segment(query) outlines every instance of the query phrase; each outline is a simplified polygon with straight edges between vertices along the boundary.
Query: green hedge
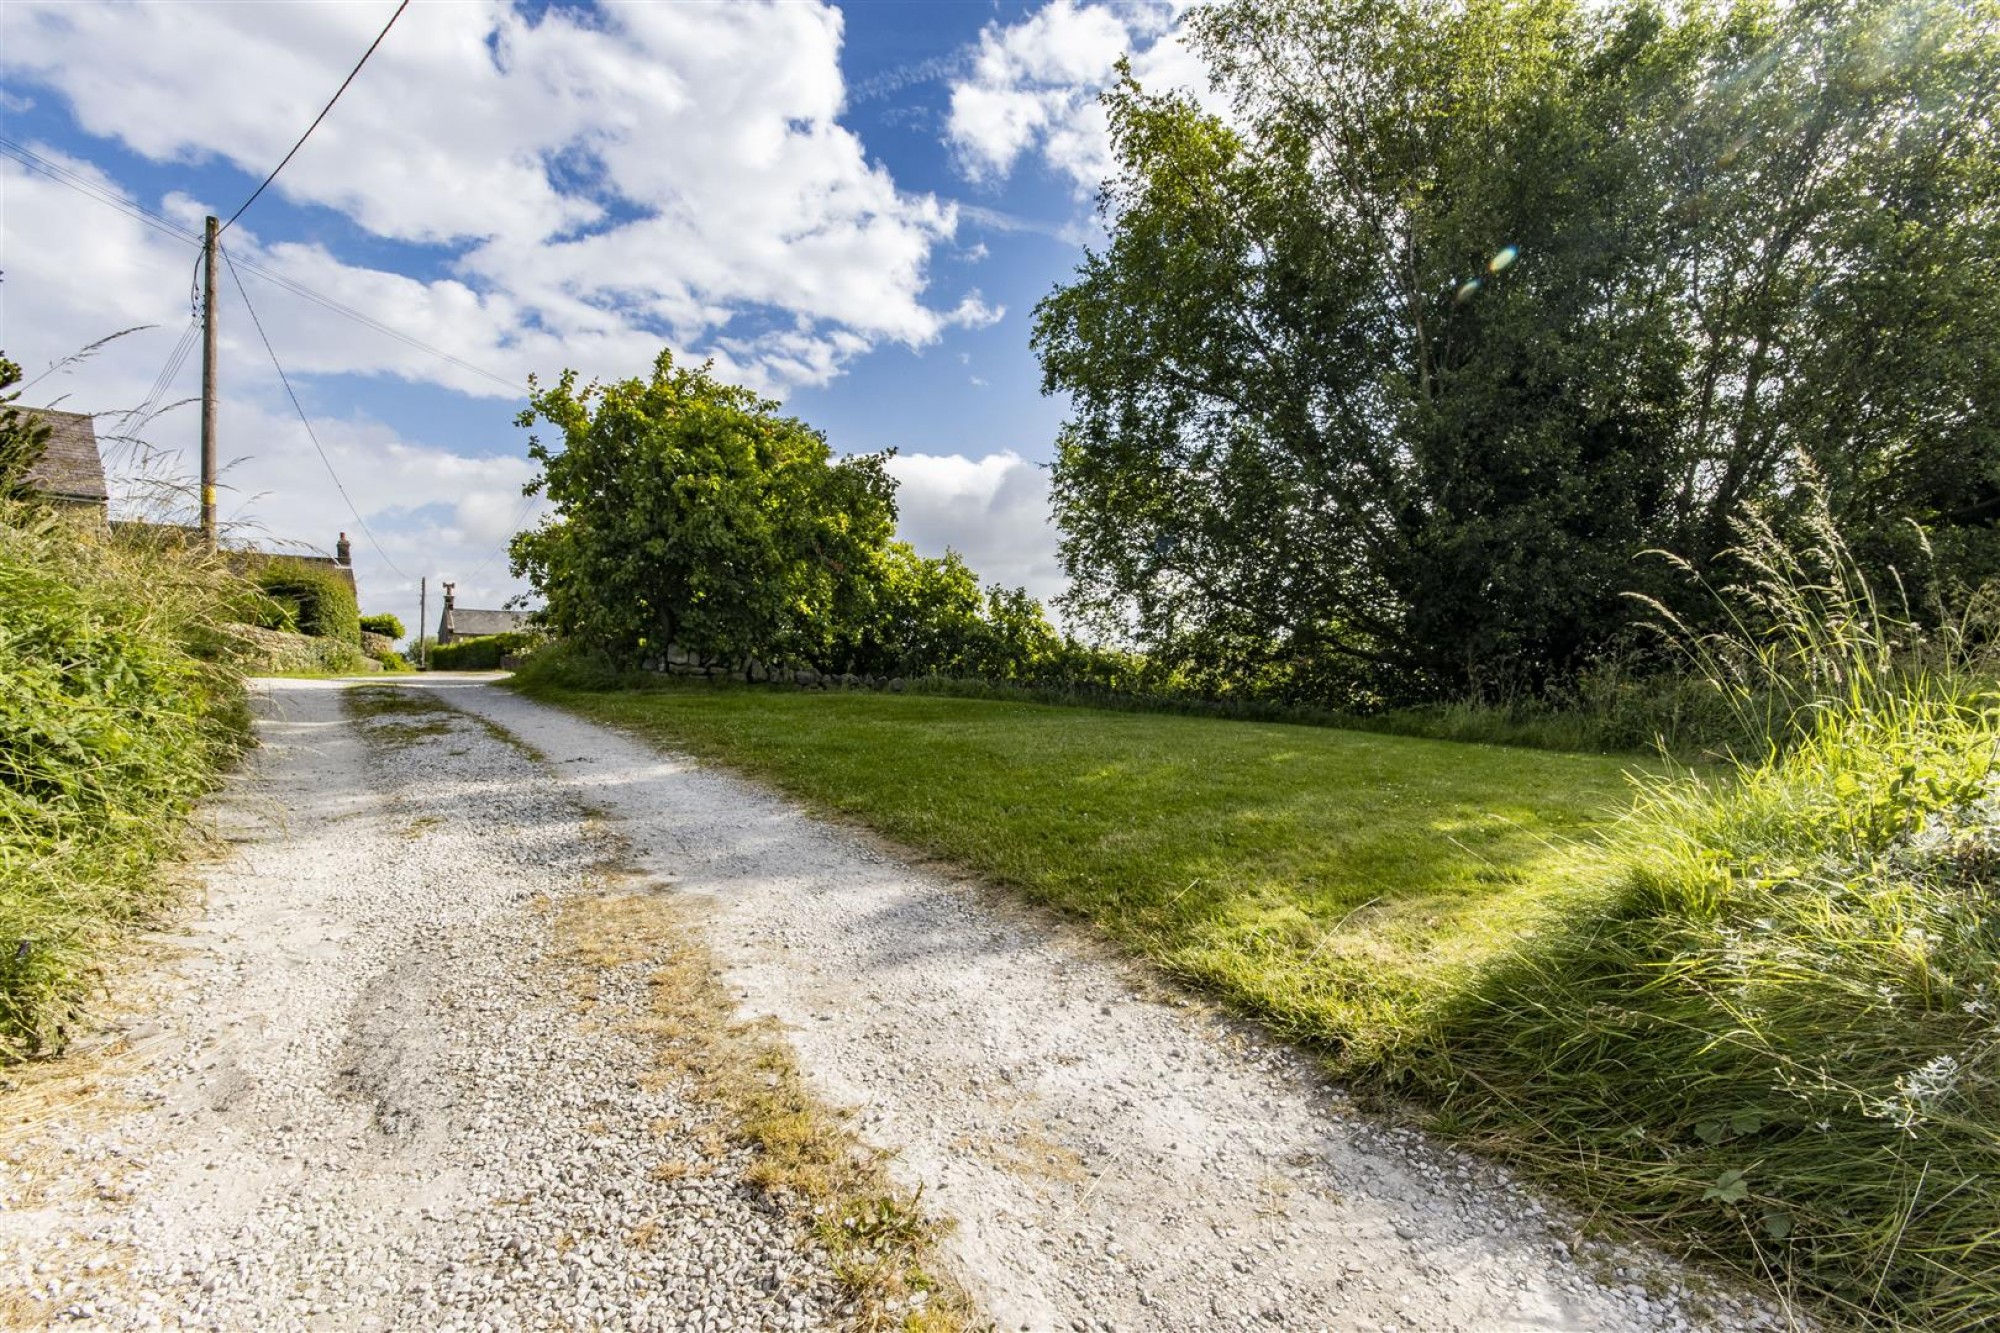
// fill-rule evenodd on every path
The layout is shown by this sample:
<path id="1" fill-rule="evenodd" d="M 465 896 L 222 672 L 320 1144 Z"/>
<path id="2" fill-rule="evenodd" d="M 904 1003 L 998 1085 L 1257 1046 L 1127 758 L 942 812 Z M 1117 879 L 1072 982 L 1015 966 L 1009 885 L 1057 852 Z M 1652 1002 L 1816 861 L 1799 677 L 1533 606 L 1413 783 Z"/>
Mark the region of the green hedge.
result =
<path id="1" fill-rule="evenodd" d="M 406 633 L 406 628 L 400 618 L 392 613 L 378 613 L 361 617 L 359 624 L 361 631 L 377 634 L 393 640 L 403 638 Z"/>
<path id="2" fill-rule="evenodd" d="M 347 579 L 325 567 L 292 558 L 278 557 L 258 562 L 253 579 L 265 595 L 287 611 L 298 632 L 359 646 L 361 621 L 354 592 Z"/>
<path id="3" fill-rule="evenodd" d="M 429 649 L 428 664 L 432 669 L 453 670 L 489 670 L 498 669 L 504 656 L 518 654 L 537 641 L 538 637 L 527 631 L 515 631 L 507 633 L 459 640 L 449 645 L 434 645 Z"/>

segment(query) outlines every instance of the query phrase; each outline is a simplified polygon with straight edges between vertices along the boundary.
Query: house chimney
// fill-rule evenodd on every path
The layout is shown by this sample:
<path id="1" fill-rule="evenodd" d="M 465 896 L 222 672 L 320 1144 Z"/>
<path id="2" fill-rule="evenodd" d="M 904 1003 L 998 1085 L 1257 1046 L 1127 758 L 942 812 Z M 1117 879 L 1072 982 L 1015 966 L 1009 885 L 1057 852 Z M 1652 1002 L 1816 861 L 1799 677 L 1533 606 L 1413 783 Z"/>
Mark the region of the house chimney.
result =
<path id="1" fill-rule="evenodd" d="M 445 581 L 442 585 L 443 591 L 443 607 L 437 637 L 437 643 L 442 646 L 454 642 L 456 637 L 454 615 L 455 583 Z"/>
<path id="2" fill-rule="evenodd" d="M 351 564 L 351 548 L 346 532 L 340 532 L 336 543 L 335 560 L 338 565 L 347 566 Z"/>

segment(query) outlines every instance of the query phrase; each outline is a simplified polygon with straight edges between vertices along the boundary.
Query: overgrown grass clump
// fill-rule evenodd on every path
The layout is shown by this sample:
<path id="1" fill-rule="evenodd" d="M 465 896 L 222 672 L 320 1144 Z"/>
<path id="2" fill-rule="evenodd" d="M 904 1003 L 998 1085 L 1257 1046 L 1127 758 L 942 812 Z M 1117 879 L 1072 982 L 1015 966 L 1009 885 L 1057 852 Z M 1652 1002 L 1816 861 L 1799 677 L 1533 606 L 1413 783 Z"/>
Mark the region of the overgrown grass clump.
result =
<path id="1" fill-rule="evenodd" d="M 1601 1207 L 1881 1324 L 1944 1330 L 2000 1327 L 2000 772 L 2000 700 L 1937 685 L 1876 708 L 1827 713 L 1791 751 L 1723 783 L 1688 778 L 1654 786 L 1624 836 L 1628 871 L 1599 911 L 1564 918 L 1445 1007 L 1420 1078 L 1441 1100 L 1446 1125 L 1540 1169 Z"/>
<path id="2" fill-rule="evenodd" d="M 10 505 L 0 508 L 0 1060 L 18 1059 L 58 1047 L 101 949 L 119 928 L 160 905 L 164 893 L 154 872 L 183 836 L 185 814 L 248 737 L 248 718 L 237 672 L 229 664 L 223 608 L 241 599 L 244 583 L 213 558 L 174 543 L 111 533 L 95 523 Z"/>
<path id="3" fill-rule="evenodd" d="M 1598 910 L 1568 915 L 1481 976 L 1439 1014 L 1417 1081 L 1441 1101 L 1445 1123 L 1586 1194 L 1598 1209 L 1670 1235 L 1869 1325 L 1940 1330 L 2000 1328 L 2000 697 L 1964 633 L 1924 633 L 1878 606 L 1830 530 L 1805 560 L 1753 528 L 1737 632 L 1691 643 L 1694 671 L 1742 707 L 1768 744 L 1721 781 L 1689 775 L 1652 783 L 1618 841 L 1624 871 Z"/>

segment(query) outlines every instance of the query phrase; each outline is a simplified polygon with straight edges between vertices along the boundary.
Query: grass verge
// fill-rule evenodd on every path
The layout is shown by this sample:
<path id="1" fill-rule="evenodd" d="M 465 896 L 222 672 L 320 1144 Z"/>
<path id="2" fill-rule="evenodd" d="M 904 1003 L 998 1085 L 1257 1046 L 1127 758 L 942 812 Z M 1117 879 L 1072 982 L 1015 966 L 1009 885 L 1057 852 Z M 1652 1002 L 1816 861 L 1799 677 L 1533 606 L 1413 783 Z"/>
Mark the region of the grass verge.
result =
<path id="1" fill-rule="evenodd" d="M 526 678 L 526 692 L 765 779 L 827 810 L 861 820 L 908 847 L 948 859 L 1091 921 L 1176 974 L 1218 991 L 1286 1033 L 1393 1065 L 1425 1014 L 1462 986 L 1465 977 L 1549 917 L 1601 892 L 1608 872 L 1601 835 L 1632 797 L 1619 760 L 1312 728 L 958 698 L 766 692 L 738 686 L 593 693 Z"/>
<path id="2" fill-rule="evenodd" d="M 1432 1024 L 1416 1074 L 1446 1127 L 1584 1195 L 1597 1210 L 1774 1281 L 1832 1315 L 1867 1326 L 1961 1333 L 2000 1327 L 2000 756 L 2000 699 L 1932 679 L 1847 709 L 1824 711 L 1801 742 L 1722 785 L 1685 781 L 1655 787 L 1626 831 L 1617 889 L 1598 910 L 1560 921 L 1465 989 Z"/>
<path id="3" fill-rule="evenodd" d="M 1813 713 L 1790 747 L 1724 778 L 1684 773 L 1642 777 L 1638 801 L 1614 760 L 1299 728 L 964 699 L 675 687 L 592 693 L 528 672 L 526 693 L 734 768 L 1094 922 L 1126 945 L 1323 1052 L 1352 1080 L 1427 1105 L 1438 1128 L 1521 1166 L 1610 1224 L 1742 1273 L 1835 1323 L 1963 1333 L 2000 1326 L 2000 701 L 1956 681 L 1905 681 Z"/>
<path id="4" fill-rule="evenodd" d="M 249 738 L 248 717 L 238 672 L 230 665 L 226 608 L 241 596 L 242 582 L 212 557 L 73 518 L 0 506 L 0 1062 L 17 1060 L 60 1048 L 106 948 L 126 926 L 158 910 L 172 893 L 159 870 L 186 842 L 188 813 Z"/>

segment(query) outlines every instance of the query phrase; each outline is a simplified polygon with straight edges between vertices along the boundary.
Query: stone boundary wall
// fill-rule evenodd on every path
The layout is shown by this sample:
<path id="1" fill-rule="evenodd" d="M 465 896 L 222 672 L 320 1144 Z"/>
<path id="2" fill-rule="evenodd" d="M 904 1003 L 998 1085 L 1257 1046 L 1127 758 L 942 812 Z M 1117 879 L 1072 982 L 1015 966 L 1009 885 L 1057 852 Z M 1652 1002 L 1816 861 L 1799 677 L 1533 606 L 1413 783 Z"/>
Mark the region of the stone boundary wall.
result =
<path id="1" fill-rule="evenodd" d="M 643 659 L 641 666 L 652 673 L 687 678 L 727 679 L 753 683 L 776 683 L 814 689 L 869 689 L 901 692 L 907 686 L 904 678 L 822 672 L 809 668 L 766 663 L 752 657 L 732 661 L 700 656 L 672 646 L 664 654 Z"/>

